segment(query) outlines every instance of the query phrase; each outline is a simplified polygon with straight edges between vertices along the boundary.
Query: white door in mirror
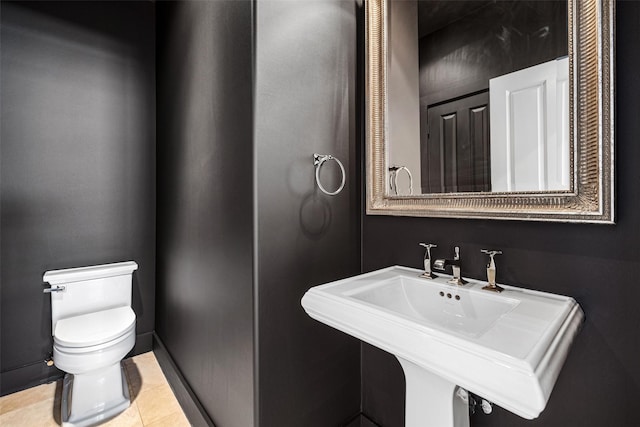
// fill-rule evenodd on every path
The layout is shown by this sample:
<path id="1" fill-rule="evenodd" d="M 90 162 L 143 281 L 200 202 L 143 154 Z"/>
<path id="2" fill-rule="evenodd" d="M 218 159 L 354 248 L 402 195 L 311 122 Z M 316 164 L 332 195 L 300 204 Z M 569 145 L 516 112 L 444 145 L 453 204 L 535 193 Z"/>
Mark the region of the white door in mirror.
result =
<path id="1" fill-rule="evenodd" d="M 501 76 L 490 80 L 490 102 L 491 190 L 495 192 L 568 190 L 570 174 L 569 101 L 569 67 L 568 58 L 551 61 Z"/>

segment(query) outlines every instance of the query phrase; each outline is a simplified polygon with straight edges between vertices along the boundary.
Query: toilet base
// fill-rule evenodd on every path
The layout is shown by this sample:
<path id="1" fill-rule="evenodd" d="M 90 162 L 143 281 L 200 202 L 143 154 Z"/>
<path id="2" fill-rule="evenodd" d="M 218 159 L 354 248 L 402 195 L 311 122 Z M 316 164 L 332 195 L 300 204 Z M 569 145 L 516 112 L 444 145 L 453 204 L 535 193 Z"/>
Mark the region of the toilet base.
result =
<path id="1" fill-rule="evenodd" d="M 84 427 L 96 425 L 116 416 L 122 412 L 130 406 L 130 398 L 127 380 L 121 362 L 100 370 L 82 374 L 66 374 L 63 381 L 61 412 L 62 427 Z"/>

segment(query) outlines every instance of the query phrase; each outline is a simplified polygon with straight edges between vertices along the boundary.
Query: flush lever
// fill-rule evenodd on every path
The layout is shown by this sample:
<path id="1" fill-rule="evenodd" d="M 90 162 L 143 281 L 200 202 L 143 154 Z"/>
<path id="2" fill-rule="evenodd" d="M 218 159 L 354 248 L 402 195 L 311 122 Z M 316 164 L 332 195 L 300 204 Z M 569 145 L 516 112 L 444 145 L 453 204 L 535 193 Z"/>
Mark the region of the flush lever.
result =
<path id="1" fill-rule="evenodd" d="M 43 293 L 49 293 L 65 291 L 65 286 L 59 285 L 52 285 L 51 287 L 43 289 Z"/>

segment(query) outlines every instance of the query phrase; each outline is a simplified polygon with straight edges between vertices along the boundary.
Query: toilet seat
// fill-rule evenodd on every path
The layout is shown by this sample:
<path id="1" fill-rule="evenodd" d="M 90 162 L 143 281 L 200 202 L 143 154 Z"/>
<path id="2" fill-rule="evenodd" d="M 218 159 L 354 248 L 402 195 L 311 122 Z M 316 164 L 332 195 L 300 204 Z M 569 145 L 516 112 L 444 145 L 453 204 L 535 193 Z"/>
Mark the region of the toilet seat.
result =
<path id="1" fill-rule="evenodd" d="M 135 324 L 129 328 L 120 336 L 110 341 L 92 346 L 74 347 L 66 346 L 60 343 L 54 338 L 54 349 L 56 354 L 65 354 L 69 356 L 76 355 L 85 355 L 93 353 L 98 353 L 111 347 L 116 347 L 122 342 L 127 341 L 131 336 L 135 336 Z"/>
<path id="2" fill-rule="evenodd" d="M 59 347 L 63 347 L 69 352 L 74 352 L 73 349 L 88 351 L 90 346 L 98 350 L 102 347 L 116 344 L 119 341 L 126 339 L 135 327 L 136 315 L 129 306 L 124 306 L 62 319 L 56 323 L 54 334 L 54 344 Z"/>

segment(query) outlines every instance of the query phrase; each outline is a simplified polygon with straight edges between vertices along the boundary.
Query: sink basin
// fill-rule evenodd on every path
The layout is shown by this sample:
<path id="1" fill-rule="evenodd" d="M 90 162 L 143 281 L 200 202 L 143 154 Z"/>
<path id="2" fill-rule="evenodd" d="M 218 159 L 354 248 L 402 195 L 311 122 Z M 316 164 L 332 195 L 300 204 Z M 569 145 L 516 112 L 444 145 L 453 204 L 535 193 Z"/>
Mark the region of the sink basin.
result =
<path id="1" fill-rule="evenodd" d="M 419 270 L 396 266 L 310 288 L 302 299 L 302 306 L 311 317 L 395 355 L 403 367 L 407 383 L 406 426 L 469 426 L 465 391 L 470 391 L 524 418 L 535 419 L 545 407 L 568 352 L 584 318 L 581 308 L 572 298 L 503 285 L 503 293 L 494 293 L 481 289 L 487 282 L 471 280 L 461 287 L 446 283 L 450 276 L 443 275 L 435 279 L 421 279 Z"/>
<path id="2" fill-rule="evenodd" d="M 498 319 L 509 312 L 518 305 L 518 299 L 501 297 L 488 293 L 471 292 L 465 289 L 454 289 L 448 284 L 430 283 L 431 286 L 425 286 L 425 279 L 414 276 L 399 275 L 390 279 L 381 281 L 375 285 L 348 291 L 344 295 L 375 306 L 380 309 L 425 326 L 435 328 L 440 330 L 471 337 L 478 337 L 491 328 Z"/>

